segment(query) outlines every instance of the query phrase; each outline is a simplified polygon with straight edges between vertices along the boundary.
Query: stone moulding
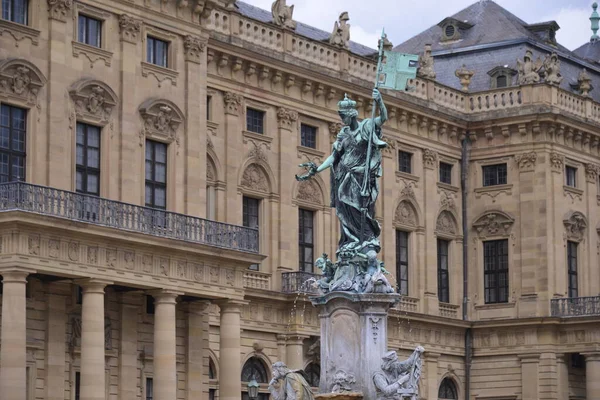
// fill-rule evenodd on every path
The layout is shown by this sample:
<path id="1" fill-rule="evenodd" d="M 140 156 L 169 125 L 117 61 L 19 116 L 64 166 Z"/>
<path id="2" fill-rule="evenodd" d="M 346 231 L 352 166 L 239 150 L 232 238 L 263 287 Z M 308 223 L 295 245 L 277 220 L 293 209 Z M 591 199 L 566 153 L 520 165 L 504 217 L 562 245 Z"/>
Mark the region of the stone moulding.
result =
<path id="1" fill-rule="evenodd" d="M 119 101 L 115 92 L 107 85 L 101 81 L 89 79 L 84 79 L 74 84 L 69 91 L 69 93 L 74 103 L 77 118 L 86 121 L 104 126 L 109 122 L 113 110 Z"/>
<path id="2" fill-rule="evenodd" d="M 157 81 L 159 89 L 162 87 L 163 82 L 167 80 L 171 82 L 172 86 L 177 86 L 178 71 L 168 68 L 163 67 L 145 62 L 141 61 L 142 72 L 142 76 L 147 77 L 151 75 L 155 77 Z"/>
<path id="3" fill-rule="evenodd" d="M 6 33 L 13 37 L 15 41 L 15 47 L 19 47 L 21 41 L 25 39 L 29 39 L 33 45 L 37 46 L 39 43 L 40 31 L 36 29 L 27 26 L 2 19 L 0 19 L 0 34 Z"/>
<path id="4" fill-rule="evenodd" d="M 36 105 L 39 92 L 46 83 L 46 79 L 40 70 L 33 64 L 28 61 L 20 59 L 7 59 L 0 62 L 0 98 L 4 97 L 26 103 L 29 105 Z"/>
<path id="5" fill-rule="evenodd" d="M 106 67 L 111 67 L 113 53 L 103 49 L 81 43 L 80 42 L 72 41 L 73 52 L 73 56 L 78 58 L 82 55 L 88 59 L 90 63 L 90 68 L 93 68 L 95 63 L 100 60 L 103 61 Z"/>
<path id="6" fill-rule="evenodd" d="M 563 221 L 565 228 L 565 236 L 567 240 L 581 241 L 585 238 L 585 234 L 588 224 L 586 217 L 581 213 L 577 211 L 572 211 L 567 215 Z"/>

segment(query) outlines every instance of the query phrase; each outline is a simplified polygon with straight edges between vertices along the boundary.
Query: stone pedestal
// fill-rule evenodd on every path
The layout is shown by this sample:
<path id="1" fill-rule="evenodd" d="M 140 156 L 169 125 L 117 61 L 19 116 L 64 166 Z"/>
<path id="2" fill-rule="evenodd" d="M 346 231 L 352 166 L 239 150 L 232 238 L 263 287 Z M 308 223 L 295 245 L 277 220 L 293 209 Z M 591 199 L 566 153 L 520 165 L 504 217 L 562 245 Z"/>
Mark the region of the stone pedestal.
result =
<path id="1" fill-rule="evenodd" d="M 331 393 L 337 379 L 345 374 L 354 377 L 355 382 L 349 379 L 346 383 L 353 392 L 361 392 L 365 400 L 376 400 L 376 391 L 372 378 L 374 373 L 379 370 L 382 362 L 382 357 L 387 350 L 387 318 L 389 308 L 399 301 L 399 294 L 356 294 L 344 292 L 331 292 L 324 296 L 311 299 L 314 305 L 319 307 L 321 326 L 321 368 L 320 393 Z"/>

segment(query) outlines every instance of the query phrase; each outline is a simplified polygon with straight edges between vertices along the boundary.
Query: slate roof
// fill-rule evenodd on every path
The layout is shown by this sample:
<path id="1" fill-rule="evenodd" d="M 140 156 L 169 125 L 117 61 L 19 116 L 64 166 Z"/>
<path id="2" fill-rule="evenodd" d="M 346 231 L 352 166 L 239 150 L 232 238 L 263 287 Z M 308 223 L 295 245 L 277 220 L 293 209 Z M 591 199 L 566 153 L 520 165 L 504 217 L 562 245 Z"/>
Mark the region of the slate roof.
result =
<path id="1" fill-rule="evenodd" d="M 600 40 L 591 41 L 586 43 L 573 51 L 574 54 L 579 57 L 586 60 L 597 63 L 600 63 Z"/>
<path id="2" fill-rule="evenodd" d="M 460 40 L 445 43 L 441 41 L 442 35 L 442 28 L 436 24 L 419 34 L 396 46 L 394 50 L 406 53 L 422 53 L 425 44 L 432 44 L 432 51 L 451 50 L 477 45 L 483 45 L 521 39 L 528 39 L 539 42 L 543 42 L 538 35 L 527 28 L 554 23 L 554 21 L 532 24 L 528 24 L 491 0 L 480 0 L 455 14 L 450 17 L 471 24 L 472 28 L 462 31 Z M 564 47 L 557 44 L 556 50 L 570 52 Z"/>
<path id="3" fill-rule="evenodd" d="M 241 1 L 237 1 L 236 5 L 241 14 L 246 17 L 266 23 L 272 22 L 272 15 L 271 11 L 264 10 L 249 4 Z M 297 21 L 296 33 L 313 40 L 327 42 L 330 36 L 331 32 L 327 32 Z M 370 56 L 378 51 L 376 50 L 355 42 L 350 41 L 349 50 L 353 53 L 362 56 Z M 334 21 L 332 21 L 332 29 L 333 27 Z"/>

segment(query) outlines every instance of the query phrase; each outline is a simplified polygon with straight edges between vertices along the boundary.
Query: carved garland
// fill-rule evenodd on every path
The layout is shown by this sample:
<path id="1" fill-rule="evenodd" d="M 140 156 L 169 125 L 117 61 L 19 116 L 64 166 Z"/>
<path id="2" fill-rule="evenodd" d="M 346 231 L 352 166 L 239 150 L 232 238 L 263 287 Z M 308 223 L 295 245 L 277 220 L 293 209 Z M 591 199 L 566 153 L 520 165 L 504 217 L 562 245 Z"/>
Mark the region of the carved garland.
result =
<path id="1" fill-rule="evenodd" d="M 437 152 L 433 151 L 434 150 L 425 149 L 423 153 L 423 159 L 424 165 L 426 168 L 433 169 L 436 167 L 438 156 Z"/>
<path id="2" fill-rule="evenodd" d="M 72 4 L 73 4 L 72 0 L 47 0 L 48 5 L 49 17 L 62 22 L 66 22 L 67 19 L 72 9 Z"/>
<path id="3" fill-rule="evenodd" d="M 142 146 L 146 137 L 154 137 L 169 142 L 175 141 L 178 146 L 180 145 L 180 140 L 178 132 L 180 126 L 184 119 L 183 114 L 176 105 L 169 101 L 165 100 L 149 100 L 142 104 L 139 110 L 143 123 L 143 127 L 140 133 L 140 146 Z"/>
<path id="4" fill-rule="evenodd" d="M 224 94 L 225 110 L 226 114 L 239 115 L 240 109 L 242 104 L 243 98 L 242 96 L 236 93 L 230 92 L 225 92 Z"/>
<path id="5" fill-rule="evenodd" d="M 75 105 L 76 118 L 104 126 L 109 122 L 113 109 L 118 103 L 118 97 L 112 89 L 102 82 L 95 80 L 84 80 L 75 84 L 69 92 L 72 99 Z"/>
<path id="6" fill-rule="evenodd" d="M 536 153 L 532 151 L 532 152 L 515 155 L 515 160 L 520 169 L 523 170 L 533 169 L 535 166 L 537 159 L 537 155 Z"/>
<path id="7" fill-rule="evenodd" d="M 279 107 L 277 111 L 277 116 L 279 128 L 284 129 L 291 130 L 293 125 L 298 119 L 298 114 L 296 111 L 288 109 L 281 107 Z"/>
<path id="8" fill-rule="evenodd" d="M 480 238 L 485 238 L 489 236 L 499 236 L 506 237 L 510 236 L 511 229 L 514 223 L 514 218 L 505 213 L 498 211 L 492 211 L 485 213 L 478 218 L 476 220 L 473 226 Z"/>
<path id="9" fill-rule="evenodd" d="M 119 26 L 121 34 L 121 40 L 136 44 L 138 42 L 141 30 L 142 24 L 142 20 L 140 20 L 125 14 L 122 14 L 119 18 Z"/>
<path id="10" fill-rule="evenodd" d="M 565 227 L 566 232 L 565 233 L 567 240 L 581 241 L 584 239 L 587 226 L 587 221 L 585 217 L 582 213 L 578 212 L 572 212 L 567 218 L 563 220 Z"/>
<path id="11" fill-rule="evenodd" d="M 201 62 L 201 56 L 204 51 L 206 47 L 206 42 L 200 38 L 192 35 L 187 35 L 184 39 L 184 51 L 185 59 L 192 62 L 199 63 Z"/>
<path id="12" fill-rule="evenodd" d="M 46 84 L 46 79 L 41 72 L 36 66 L 25 60 L 17 59 L 0 61 L 0 98 L 3 97 L 23 102 L 29 105 L 37 105 L 37 98 L 41 88 Z"/>

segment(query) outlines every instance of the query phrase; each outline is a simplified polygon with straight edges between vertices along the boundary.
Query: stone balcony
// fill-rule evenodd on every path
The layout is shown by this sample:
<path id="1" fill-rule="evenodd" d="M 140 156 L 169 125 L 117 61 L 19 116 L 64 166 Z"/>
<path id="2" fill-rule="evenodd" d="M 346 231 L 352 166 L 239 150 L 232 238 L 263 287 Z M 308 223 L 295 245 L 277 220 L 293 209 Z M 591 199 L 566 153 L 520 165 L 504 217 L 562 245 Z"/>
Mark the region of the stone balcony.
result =
<path id="1" fill-rule="evenodd" d="M 250 253 L 258 254 L 258 231 L 255 229 L 212 221 L 187 215 L 124 203 L 103 198 L 19 182 L 0 184 L 0 212 L 18 211 L 43 215 L 144 234 Z"/>
<path id="2" fill-rule="evenodd" d="M 556 317 L 566 318 L 573 317 L 600 316 L 600 296 L 590 296 L 588 297 L 562 298 L 551 300 L 551 316 Z"/>
<path id="3" fill-rule="evenodd" d="M 288 272 L 282 273 L 282 292 L 288 294 L 301 293 L 314 295 L 318 295 L 318 290 L 308 283 L 312 279 L 319 279 L 320 275 L 308 272 L 297 271 L 295 272 Z"/>

